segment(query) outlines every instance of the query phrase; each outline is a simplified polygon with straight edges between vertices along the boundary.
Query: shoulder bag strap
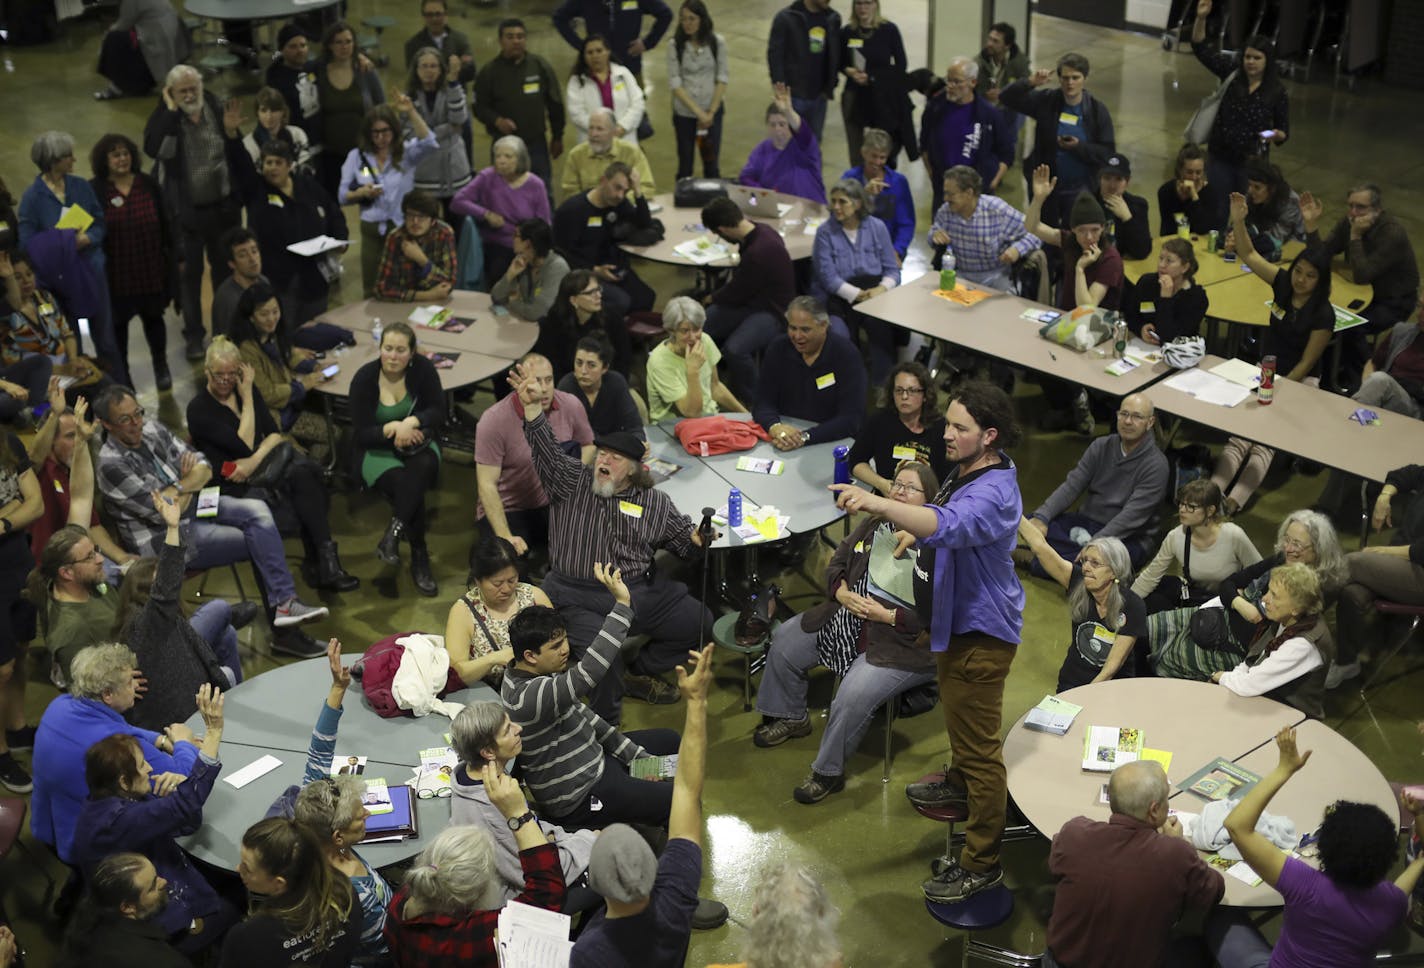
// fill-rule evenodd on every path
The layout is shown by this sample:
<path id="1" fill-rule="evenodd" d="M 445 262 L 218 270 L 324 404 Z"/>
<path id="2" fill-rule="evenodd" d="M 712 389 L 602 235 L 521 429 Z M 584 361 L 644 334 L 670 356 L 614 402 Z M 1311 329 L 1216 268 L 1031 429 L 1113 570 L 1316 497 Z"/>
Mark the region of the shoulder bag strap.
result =
<path id="1" fill-rule="evenodd" d="M 481 631 L 489 643 L 492 651 L 498 651 L 500 647 L 493 637 L 485 621 L 468 597 L 469 596 L 461 596 L 461 599 L 467 607 Z"/>
<path id="2" fill-rule="evenodd" d="M 1184 602 L 1190 601 L 1192 583 L 1190 573 L 1190 559 L 1192 548 L 1192 536 L 1191 527 L 1184 527 L 1183 576 L 1183 585 L 1180 593 Z"/>

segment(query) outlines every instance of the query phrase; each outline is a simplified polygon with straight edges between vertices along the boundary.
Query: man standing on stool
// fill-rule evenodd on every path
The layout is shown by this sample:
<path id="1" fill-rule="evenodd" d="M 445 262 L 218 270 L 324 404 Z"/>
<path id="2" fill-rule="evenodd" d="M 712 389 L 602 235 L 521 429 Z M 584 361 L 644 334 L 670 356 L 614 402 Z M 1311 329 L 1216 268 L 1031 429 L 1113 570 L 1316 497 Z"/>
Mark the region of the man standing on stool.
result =
<path id="1" fill-rule="evenodd" d="M 921 886 L 928 900 L 955 903 L 998 884 L 1004 876 L 999 861 L 1007 803 L 1007 785 L 1000 733 L 1004 684 L 1021 636 L 1024 593 L 1010 557 L 1017 541 L 1013 515 L 1022 508 L 1015 466 L 1005 451 L 1021 439 L 1010 400 L 1001 389 L 975 380 L 959 388 L 946 411 L 945 452 L 955 468 L 931 504 L 918 507 L 895 502 L 851 485 L 832 485 L 842 509 L 879 514 L 909 533 L 901 538 L 907 547 L 913 539 L 920 549 L 915 571 L 916 606 L 929 632 L 952 758 L 941 782 L 908 785 L 905 792 L 913 804 L 930 807 L 968 806 L 964 846 L 959 858 Z"/>

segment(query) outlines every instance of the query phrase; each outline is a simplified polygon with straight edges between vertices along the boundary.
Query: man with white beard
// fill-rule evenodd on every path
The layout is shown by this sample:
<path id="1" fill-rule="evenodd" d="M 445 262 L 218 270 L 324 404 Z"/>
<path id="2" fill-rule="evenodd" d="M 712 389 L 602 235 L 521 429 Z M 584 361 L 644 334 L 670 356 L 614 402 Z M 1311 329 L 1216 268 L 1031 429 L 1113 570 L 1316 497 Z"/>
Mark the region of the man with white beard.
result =
<path id="1" fill-rule="evenodd" d="M 559 610 L 575 655 L 580 658 L 598 633 L 613 605 L 612 594 L 595 578 L 594 564 L 606 561 L 620 571 L 630 591 L 634 615 L 629 634 L 651 637 L 624 674 L 621 656 L 589 697 L 590 707 L 612 725 L 620 723 L 622 695 L 657 704 L 678 702 L 678 689 L 661 677 L 701 648 L 700 633 L 710 634 L 712 615 L 682 584 L 655 574 L 653 556 L 660 547 L 688 559 L 703 543 L 690 518 L 678 510 L 669 496 L 657 490 L 642 463 L 644 443 L 631 433 L 618 432 L 595 438 L 596 456 L 589 466 L 566 454 L 555 438 L 540 400 L 540 386 L 518 365 L 509 379 L 524 410 L 524 431 L 537 473 L 550 502 L 549 545 L 551 566 L 542 587 Z"/>
<path id="2" fill-rule="evenodd" d="M 144 131 L 144 152 L 160 163 L 165 199 L 180 235 L 179 258 L 183 266 L 180 295 L 187 360 L 203 360 L 205 330 L 202 313 L 201 294 L 205 254 L 211 271 L 211 288 L 216 291 L 229 274 L 229 254 L 220 244 L 227 232 L 241 224 L 241 208 L 235 196 L 224 153 L 223 105 L 213 93 L 205 92 L 201 74 L 191 66 L 180 64 L 169 70 L 162 93 L 162 101 L 149 118 Z"/>

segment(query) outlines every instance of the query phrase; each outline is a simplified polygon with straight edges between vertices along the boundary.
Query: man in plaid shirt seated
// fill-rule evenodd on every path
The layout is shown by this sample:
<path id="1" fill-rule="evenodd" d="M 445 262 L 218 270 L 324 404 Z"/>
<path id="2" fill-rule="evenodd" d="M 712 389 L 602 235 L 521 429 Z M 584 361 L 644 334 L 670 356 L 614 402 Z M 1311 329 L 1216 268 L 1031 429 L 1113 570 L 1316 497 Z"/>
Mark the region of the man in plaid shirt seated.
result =
<path id="1" fill-rule="evenodd" d="M 273 649 L 301 657 L 324 655 L 325 648 L 291 627 L 328 616 L 328 609 L 301 603 L 287 565 L 281 536 L 265 502 L 221 496 L 214 518 L 196 519 L 193 497 L 209 483 L 213 472 L 203 456 L 157 421 L 147 421 L 130 388 L 114 385 L 101 394 L 93 406 L 108 434 L 99 456 L 97 483 L 124 546 L 139 555 L 156 555 L 166 533 L 166 524 L 153 506 L 154 491 L 182 505 L 184 516 L 181 531 L 189 569 L 206 569 L 250 559 L 258 578 L 275 633 Z"/>
<path id="2" fill-rule="evenodd" d="M 944 268 L 954 268 L 962 278 L 980 285 L 1002 290 L 1010 289 L 1012 266 L 1029 253 L 1042 247 L 1042 241 L 1026 230 L 1024 215 L 1003 199 L 982 193 L 983 184 L 981 175 L 971 167 L 961 165 L 952 167 L 945 172 L 943 186 L 945 201 L 935 214 L 929 236 L 930 246 L 945 249 Z"/>

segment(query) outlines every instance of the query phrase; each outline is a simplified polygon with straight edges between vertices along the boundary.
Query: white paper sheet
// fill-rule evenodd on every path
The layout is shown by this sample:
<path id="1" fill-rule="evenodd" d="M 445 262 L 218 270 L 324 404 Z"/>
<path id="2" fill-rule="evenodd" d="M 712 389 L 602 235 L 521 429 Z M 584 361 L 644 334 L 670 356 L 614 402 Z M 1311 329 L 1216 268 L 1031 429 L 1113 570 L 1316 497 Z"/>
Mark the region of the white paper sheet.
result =
<path id="1" fill-rule="evenodd" d="M 272 755 L 268 754 L 223 778 L 224 781 L 235 788 L 241 788 L 282 765 L 282 761 Z"/>
<path id="2" fill-rule="evenodd" d="M 332 250 L 337 249 L 349 244 L 347 240 L 336 239 L 326 235 L 321 235 L 291 244 L 286 247 L 288 251 L 301 256 L 314 256 Z"/>
<path id="3" fill-rule="evenodd" d="M 1229 359 L 1211 368 L 1210 372 L 1242 387 L 1255 388 L 1260 382 L 1260 367 L 1239 359 Z"/>

